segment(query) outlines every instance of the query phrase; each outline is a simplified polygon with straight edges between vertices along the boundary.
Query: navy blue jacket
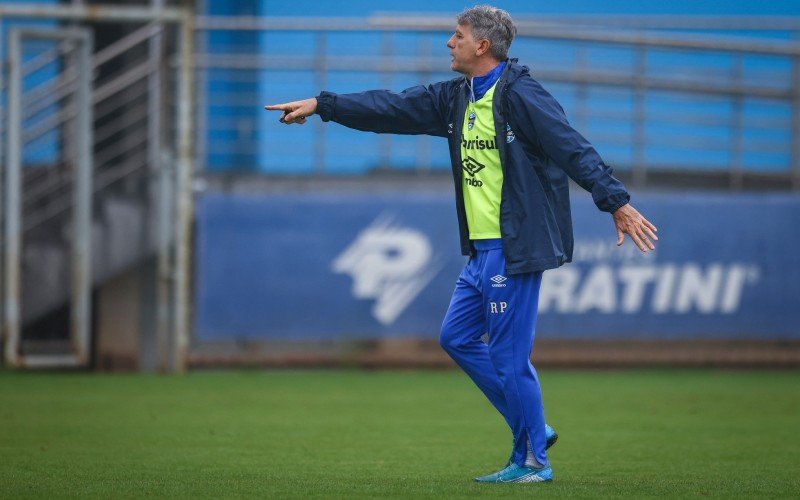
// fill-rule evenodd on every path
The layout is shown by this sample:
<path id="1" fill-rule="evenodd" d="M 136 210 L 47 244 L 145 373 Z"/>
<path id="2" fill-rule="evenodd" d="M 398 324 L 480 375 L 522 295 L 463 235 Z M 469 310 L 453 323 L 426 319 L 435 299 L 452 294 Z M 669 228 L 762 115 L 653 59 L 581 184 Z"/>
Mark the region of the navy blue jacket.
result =
<path id="1" fill-rule="evenodd" d="M 569 195 L 568 176 L 589 192 L 600 211 L 612 212 L 629 202 L 630 196 L 589 142 L 570 126 L 560 105 L 530 74 L 527 67 L 518 65 L 512 58 L 497 82 L 493 100 L 493 110 L 497 141 L 504 177 L 501 191 L 500 227 L 508 274 L 512 275 L 556 268 L 572 259 L 573 239 Z M 424 134 L 448 138 L 453 175 L 462 254 L 469 255 L 475 253 L 469 237 L 463 199 L 461 143 L 462 127 L 469 91 L 466 79 L 462 76 L 453 80 L 409 88 L 399 93 L 377 90 L 351 94 L 320 93 L 316 111 L 324 121 L 334 121 L 351 128 L 379 133 Z"/>

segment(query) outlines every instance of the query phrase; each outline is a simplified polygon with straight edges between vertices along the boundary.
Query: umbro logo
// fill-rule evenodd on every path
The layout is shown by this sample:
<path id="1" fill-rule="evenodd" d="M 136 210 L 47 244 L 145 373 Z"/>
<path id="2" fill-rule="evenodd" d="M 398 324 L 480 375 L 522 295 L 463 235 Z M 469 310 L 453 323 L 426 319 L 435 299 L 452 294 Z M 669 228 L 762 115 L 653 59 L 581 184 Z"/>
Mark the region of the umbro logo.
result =
<path id="1" fill-rule="evenodd" d="M 490 280 L 494 283 L 490 286 L 497 288 L 498 287 L 506 287 L 506 284 L 504 283 L 507 279 L 506 277 L 498 274 L 490 278 Z"/>
<path id="2" fill-rule="evenodd" d="M 467 158 L 463 159 L 462 164 L 462 168 L 468 173 L 470 177 L 465 177 L 464 180 L 465 184 L 472 187 L 477 187 L 479 188 L 483 186 L 483 182 L 479 179 L 474 178 L 476 174 L 480 171 L 485 168 L 485 165 L 468 156 Z"/>
<path id="3" fill-rule="evenodd" d="M 485 165 L 475 160 L 474 158 L 468 156 L 462 161 L 463 169 L 473 177 L 480 171 L 485 168 Z"/>

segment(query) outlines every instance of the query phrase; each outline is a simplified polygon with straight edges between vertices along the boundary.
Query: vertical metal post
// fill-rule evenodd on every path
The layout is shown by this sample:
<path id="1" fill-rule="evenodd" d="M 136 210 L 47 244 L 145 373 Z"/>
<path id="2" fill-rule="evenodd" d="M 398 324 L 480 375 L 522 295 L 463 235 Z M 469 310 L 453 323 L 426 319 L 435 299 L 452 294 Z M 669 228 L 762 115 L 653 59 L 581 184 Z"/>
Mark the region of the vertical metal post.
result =
<path id="1" fill-rule="evenodd" d="M 170 320 L 170 307 L 171 297 L 170 288 L 173 283 L 173 272 L 170 248 L 171 239 L 170 234 L 174 230 L 171 222 L 175 214 L 173 208 L 174 178 L 173 158 L 165 151 L 160 162 L 161 167 L 158 173 L 158 192 L 156 212 L 158 228 L 157 237 L 157 284 L 156 317 L 157 371 L 162 372 L 168 371 L 170 364 L 170 344 L 169 340 Z"/>
<path id="2" fill-rule="evenodd" d="M 326 83 L 326 62 L 325 57 L 326 53 L 327 37 L 326 33 L 322 32 L 317 32 L 315 36 L 315 46 L 316 50 L 314 62 L 314 84 L 317 91 L 323 90 Z M 315 174 L 320 175 L 324 173 L 325 169 L 325 128 L 323 123 L 319 120 L 313 120 L 314 128 L 314 170 Z"/>
<path id="3" fill-rule="evenodd" d="M 735 89 L 735 93 L 732 99 L 732 112 L 730 130 L 731 137 L 730 148 L 730 186 L 732 190 L 741 190 L 743 186 L 742 151 L 743 149 L 743 97 L 741 93 L 741 88 L 743 72 L 743 62 L 741 54 L 735 54 L 732 62 L 731 71 L 731 81 Z"/>
<path id="4" fill-rule="evenodd" d="M 71 336 L 77 364 L 83 365 L 88 362 L 90 344 L 91 310 L 91 224 L 93 161 L 93 118 L 91 97 L 92 75 L 91 63 L 92 35 L 87 29 L 80 40 L 80 47 L 77 59 L 78 71 L 78 83 L 75 96 L 76 106 L 76 132 L 77 142 L 75 150 L 76 155 L 75 184 L 73 195 L 74 210 L 73 215 L 71 329 Z"/>
<path id="5" fill-rule="evenodd" d="M 193 101 L 193 89 L 192 78 L 194 49 L 193 45 L 194 19 L 192 13 L 186 13 L 179 25 L 180 61 L 178 71 L 178 123 L 177 146 L 178 157 L 177 166 L 177 197 L 176 256 L 175 260 L 176 272 L 174 287 L 175 308 L 174 319 L 174 331 L 173 370 L 179 372 L 186 371 L 189 340 L 189 288 L 190 284 L 192 223 L 194 213 L 193 182 L 191 105 Z"/>
<path id="6" fill-rule="evenodd" d="M 583 82 L 582 79 L 587 69 L 587 48 L 581 43 L 576 50 L 576 70 L 579 77 L 575 90 L 576 103 L 575 110 L 575 128 L 582 133 L 586 134 L 587 119 L 588 84 Z"/>
<path id="7" fill-rule="evenodd" d="M 634 68 L 635 74 L 633 78 L 634 86 L 634 96 L 633 111 L 634 115 L 633 132 L 633 184 L 638 187 L 642 187 L 646 181 L 645 151 L 646 131 L 646 102 L 645 83 L 647 67 L 646 60 L 647 53 L 645 46 L 637 46 L 635 50 L 635 61 Z"/>
<path id="8" fill-rule="evenodd" d="M 20 311 L 21 284 L 20 279 L 21 257 L 21 148 L 22 81 L 21 54 L 21 34 L 13 29 L 10 34 L 8 55 L 9 61 L 8 114 L 8 124 L 5 196 L 6 203 L 5 218 L 6 235 L 5 272 L 5 282 L 4 355 L 6 364 L 13 367 L 19 366 Z"/>
<path id="9" fill-rule="evenodd" d="M 162 52 L 163 24 L 155 22 L 151 25 L 157 28 L 157 32 L 152 35 L 148 43 L 148 61 L 152 69 L 148 77 L 148 161 L 150 172 L 155 174 L 160 168 L 162 123 L 161 116 L 161 72 Z M 153 7 L 163 8 L 163 0 L 153 0 Z"/>
<path id="10" fill-rule="evenodd" d="M 426 135 L 422 134 L 417 136 L 416 170 L 418 173 L 430 171 L 431 159 L 430 137 Z M 418 48 L 421 59 L 426 61 L 430 59 L 431 51 L 431 43 L 428 37 L 423 36 L 419 43 Z M 429 83 L 430 73 L 426 70 L 420 71 L 420 84 L 425 85 Z"/>
<path id="11" fill-rule="evenodd" d="M 792 86 L 791 117 L 791 151 L 790 158 L 791 164 L 792 186 L 793 190 L 800 191 L 800 55 L 794 55 L 792 61 Z M 800 42 L 796 42 L 796 46 L 800 47 Z"/>
<path id="12" fill-rule="evenodd" d="M 196 81 L 195 85 L 196 93 L 196 106 L 195 104 L 196 115 L 195 124 L 196 122 L 195 161 L 199 171 L 205 172 L 207 168 L 208 128 L 208 79 L 209 69 L 207 65 L 200 68 L 196 68 L 193 74 Z M 198 30 L 195 35 L 196 52 L 204 55 L 208 54 L 208 39 L 210 35 L 208 29 L 201 34 Z M 195 7 L 197 12 L 204 13 L 208 12 L 207 6 L 208 0 L 198 0 Z"/>
<path id="13" fill-rule="evenodd" d="M 379 134 L 378 146 L 379 168 L 385 168 L 389 166 L 391 162 L 392 150 L 392 142 L 393 134 Z M 381 55 L 384 60 L 391 60 L 394 52 L 394 33 L 389 31 L 381 31 Z M 381 88 L 391 89 L 392 85 L 392 73 L 388 71 L 381 71 L 380 76 Z"/>
<path id="14" fill-rule="evenodd" d="M 148 167 L 152 179 L 157 179 L 155 196 L 156 204 L 155 214 L 158 228 L 156 238 L 158 251 L 154 279 L 147 281 L 148 293 L 155 292 L 155 324 L 142 324 L 143 329 L 155 326 L 155 345 L 149 345 L 143 341 L 142 345 L 147 348 L 156 350 L 153 357 L 142 355 L 141 359 L 155 359 L 149 369 L 164 373 L 167 366 L 167 340 L 169 327 L 168 318 L 169 294 L 168 282 L 162 282 L 162 259 L 166 253 L 167 263 L 169 258 L 169 236 L 162 233 L 162 217 L 168 217 L 166 208 L 169 193 L 163 193 L 166 186 L 164 178 L 165 165 L 162 161 L 162 97 L 161 92 L 163 36 L 163 23 L 155 21 L 150 25 L 157 30 L 151 37 L 148 43 L 148 61 L 152 68 L 148 78 Z M 151 5 L 159 10 L 163 8 L 163 0 L 152 0 Z M 150 337 L 143 332 L 143 337 Z M 167 241 L 162 244 L 162 238 Z M 149 288 L 154 285 L 155 289 Z"/>
<path id="15" fill-rule="evenodd" d="M 2 93 L 7 91 L 5 76 L 5 58 L 2 56 L 3 52 L 3 41 L 5 34 L 3 28 L 4 18 L 0 14 L 0 193 L 4 193 L 4 185 L 5 173 L 2 168 L 3 160 L 3 135 L 4 125 L 7 119 L 5 103 L 2 97 Z M 5 233 L 5 207 L 0 200 L 0 303 L 3 303 L 0 307 L 0 344 L 4 344 L 5 334 L 5 319 L 6 315 L 5 306 L 5 254 L 6 254 L 5 245 L 6 238 Z M 3 364 L 4 360 L 0 359 L 0 364 Z"/>

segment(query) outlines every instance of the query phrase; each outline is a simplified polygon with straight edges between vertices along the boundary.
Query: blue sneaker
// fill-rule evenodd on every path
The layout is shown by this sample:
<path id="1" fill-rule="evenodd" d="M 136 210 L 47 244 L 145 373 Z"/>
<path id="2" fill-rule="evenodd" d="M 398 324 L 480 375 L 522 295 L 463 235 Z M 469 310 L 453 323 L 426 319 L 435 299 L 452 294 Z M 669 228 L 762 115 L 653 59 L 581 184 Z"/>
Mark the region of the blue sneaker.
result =
<path id="1" fill-rule="evenodd" d="M 553 472 L 551 466 L 547 466 L 540 468 L 522 467 L 514 463 L 512 463 L 502 470 L 486 476 L 475 478 L 475 481 L 481 483 L 520 483 L 549 482 L 553 482 Z"/>
<path id="2" fill-rule="evenodd" d="M 558 438 L 558 434 L 557 434 L 552 427 L 546 424 L 545 426 L 546 436 L 546 450 L 555 444 Z"/>

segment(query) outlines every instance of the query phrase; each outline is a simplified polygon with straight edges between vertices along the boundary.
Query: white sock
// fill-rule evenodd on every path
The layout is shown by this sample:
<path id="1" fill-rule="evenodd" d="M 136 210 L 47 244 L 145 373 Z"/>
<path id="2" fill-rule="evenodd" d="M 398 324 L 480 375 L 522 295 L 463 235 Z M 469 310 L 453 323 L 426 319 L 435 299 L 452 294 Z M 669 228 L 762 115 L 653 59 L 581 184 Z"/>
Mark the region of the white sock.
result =
<path id="1" fill-rule="evenodd" d="M 530 440 L 528 440 L 527 447 L 527 452 L 525 461 L 524 466 L 538 469 L 543 467 L 536 459 L 531 445 Z"/>

